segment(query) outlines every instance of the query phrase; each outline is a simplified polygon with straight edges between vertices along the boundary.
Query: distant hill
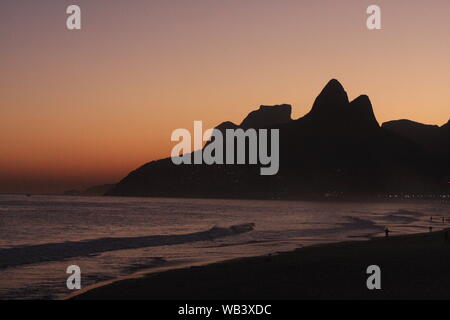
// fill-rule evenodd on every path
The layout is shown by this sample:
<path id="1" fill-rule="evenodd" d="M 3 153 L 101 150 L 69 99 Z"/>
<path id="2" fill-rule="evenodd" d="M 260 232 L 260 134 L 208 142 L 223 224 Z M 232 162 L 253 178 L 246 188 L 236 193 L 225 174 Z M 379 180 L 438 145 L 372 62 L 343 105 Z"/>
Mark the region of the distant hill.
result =
<path id="1" fill-rule="evenodd" d="M 364 196 L 385 193 L 438 193 L 449 192 L 448 176 L 450 159 L 448 149 L 450 144 L 449 123 L 441 127 L 424 125 L 405 120 L 389 122 L 380 126 L 375 116 L 369 97 L 362 95 L 351 101 L 339 81 L 332 79 L 324 88 L 315 101 L 310 112 L 298 120 L 291 120 L 291 105 L 263 106 L 248 115 L 240 125 L 225 121 L 216 128 L 220 130 L 242 128 L 278 128 L 280 132 L 280 170 L 276 176 L 259 176 L 260 165 L 174 165 L 170 158 L 150 162 L 132 172 L 105 194 L 115 196 L 146 196 L 197 197 L 286 199 L 321 196 L 325 194 L 333 194 L 353 196 Z"/>
<path id="2" fill-rule="evenodd" d="M 440 127 L 436 125 L 427 125 L 408 120 L 397 120 L 383 123 L 382 127 L 387 130 L 406 138 L 421 146 L 421 147 L 427 151 L 434 152 L 446 156 L 450 151 L 450 121 L 446 124 Z"/>
<path id="3" fill-rule="evenodd" d="M 64 192 L 64 195 L 71 196 L 102 196 L 104 195 L 112 189 L 115 185 L 113 184 L 106 184 L 104 185 L 94 186 L 87 189 L 83 191 L 73 190 L 69 190 Z"/>

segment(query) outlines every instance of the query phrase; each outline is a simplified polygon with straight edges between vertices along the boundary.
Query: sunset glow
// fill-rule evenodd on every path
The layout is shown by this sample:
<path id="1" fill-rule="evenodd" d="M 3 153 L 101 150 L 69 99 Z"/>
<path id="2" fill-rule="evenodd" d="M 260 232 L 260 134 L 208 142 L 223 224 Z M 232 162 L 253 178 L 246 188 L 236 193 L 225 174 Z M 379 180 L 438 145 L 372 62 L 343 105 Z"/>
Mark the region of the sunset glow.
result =
<path id="1" fill-rule="evenodd" d="M 201 120 L 205 126 L 213 127 L 224 121 L 241 122 L 248 113 L 261 105 L 292 104 L 294 119 L 309 111 L 315 98 L 329 79 L 336 78 L 343 83 L 351 100 L 364 93 L 369 96 L 379 122 L 404 118 L 428 124 L 442 125 L 448 121 L 450 113 L 450 66 L 449 25 L 450 0 L 416 1 L 412 0 L 376 1 L 383 11 L 383 30 L 370 31 L 365 27 L 366 9 L 373 1 L 359 0 L 332 1 L 268 0 L 187 1 L 183 0 L 75 1 L 83 8 L 83 30 L 69 32 L 65 27 L 65 9 L 70 1 L 24 0 L 0 3 L 1 74 L 0 87 L 0 192 L 60 193 L 65 190 L 86 188 L 92 185 L 117 182 L 132 170 L 149 161 L 169 156 L 172 148 L 171 133 L 176 128 L 191 128 L 194 120 Z"/>

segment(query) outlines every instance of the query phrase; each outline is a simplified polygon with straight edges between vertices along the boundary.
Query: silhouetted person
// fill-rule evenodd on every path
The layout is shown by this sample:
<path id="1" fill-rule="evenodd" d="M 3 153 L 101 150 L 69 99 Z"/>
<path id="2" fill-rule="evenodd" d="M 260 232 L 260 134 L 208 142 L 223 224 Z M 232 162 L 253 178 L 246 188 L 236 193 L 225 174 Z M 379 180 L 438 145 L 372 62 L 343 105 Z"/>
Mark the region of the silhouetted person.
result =
<path id="1" fill-rule="evenodd" d="M 433 216 L 430 216 L 430 221 L 433 221 Z"/>
<path id="2" fill-rule="evenodd" d="M 432 232 L 433 227 L 431 226 L 429 226 L 429 231 Z"/>
<path id="3" fill-rule="evenodd" d="M 385 228 L 384 232 L 385 230 L 385 236 L 388 237 L 389 235 L 390 230 L 388 229 L 390 228 L 386 227 Z"/>

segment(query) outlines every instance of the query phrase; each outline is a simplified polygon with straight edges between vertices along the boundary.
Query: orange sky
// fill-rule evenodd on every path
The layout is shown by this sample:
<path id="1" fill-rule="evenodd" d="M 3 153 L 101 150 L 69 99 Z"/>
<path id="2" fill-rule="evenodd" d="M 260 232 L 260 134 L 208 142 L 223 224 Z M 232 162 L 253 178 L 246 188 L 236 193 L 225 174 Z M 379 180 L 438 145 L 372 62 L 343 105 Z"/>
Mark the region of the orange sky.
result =
<path id="1" fill-rule="evenodd" d="M 170 140 L 172 129 L 191 128 L 194 120 L 203 120 L 205 127 L 211 127 L 225 120 L 239 122 L 252 110 L 263 104 L 292 103 L 295 119 L 309 111 L 314 99 L 329 79 L 338 78 L 352 99 L 363 93 L 369 95 L 379 122 L 407 117 L 420 122 L 442 125 L 450 118 L 450 22 L 450 0 L 417 1 L 413 0 L 378 1 L 352 0 L 332 1 L 270 0 L 132 0 L 116 0 L 76 1 L 82 8 L 82 31 L 68 31 L 65 27 L 65 8 L 74 1 L 50 0 L 0 2 L 1 77 L 0 82 L 0 192 L 58 192 L 118 181 L 131 170 L 148 161 L 169 155 L 173 144 Z M 382 8 L 382 31 L 368 31 L 365 23 L 367 6 L 375 3 Z"/>

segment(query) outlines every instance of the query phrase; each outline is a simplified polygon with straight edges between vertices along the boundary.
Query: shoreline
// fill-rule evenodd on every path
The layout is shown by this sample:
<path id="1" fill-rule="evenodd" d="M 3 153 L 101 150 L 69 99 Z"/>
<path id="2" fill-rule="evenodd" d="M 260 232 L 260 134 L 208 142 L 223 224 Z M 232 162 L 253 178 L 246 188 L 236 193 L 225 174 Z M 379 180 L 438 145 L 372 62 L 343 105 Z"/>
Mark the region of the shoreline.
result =
<path id="1" fill-rule="evenodd" d="M 240 258 L 196 266 L 177 268 L 159 272 L 143 273 L 140 277 L 132 276 L 89 287 L 65 298 L 79 300 L 120 300 L 127 299 L 150 300 L 213 300 L 224 299 L 243 300 L 256 299 L 263 300 L 286 299 L 290 300 L 297 299 L 450 299 L 450 244 L 444 237 L 446 229 L 441 231 L 379 238 L 362 241 L 349 241 L 327 244 L 313 245 L 274 255 Z M 365 270 L 371 265 L 380 265 L 382 290 L 368 290 L 366 286 L 368 275 Z"/>
<path id="2" fill-rule="evenodd" d="M 407 198 L 399 196 L 390 198 L 386 196 L 351 196 L 351 195 L 343 197 L 327 197 L 319 195 L 315 196 L 285 197 L 277 198 L 255 197 L 213 197 L 191 196 L 166 196 L 162 195 L 150 196 L 128 195 L 88 195 L 84 194 L 76 195 L 54 194 L 41 194 L 9 193 L 0 193 L 0 196 L 12 196 L 35 197 L 44 196 L 76 198 L 97 198 L 128 199 L 171 199 L 194 200 L 231 200 L 254 201 L 276 201 L 299 202 L 309 202 L 352 203 L 381 202 L 399 203 L 416 202 L 420 203 L 426 201 L 440 202 L 442 204 L 449 204 L 450 194 L 437 194 L 432 197 L 413 197 Z"/>

